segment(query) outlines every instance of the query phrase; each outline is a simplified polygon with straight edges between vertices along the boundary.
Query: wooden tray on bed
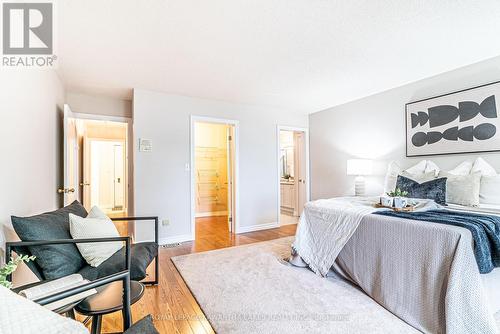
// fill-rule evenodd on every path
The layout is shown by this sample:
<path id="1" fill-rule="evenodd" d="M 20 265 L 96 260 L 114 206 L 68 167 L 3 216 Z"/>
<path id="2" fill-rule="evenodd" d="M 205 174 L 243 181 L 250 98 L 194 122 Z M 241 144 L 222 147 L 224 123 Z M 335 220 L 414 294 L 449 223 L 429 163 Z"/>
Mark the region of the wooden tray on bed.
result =
<path id="1" fill-rule="evenodd" d="M 375 206 L 377 208 L 387 208 L 397 212 L 413 212 L 415 208 L 415 206 L 413 206 L 409 205 L 403 208 L 397 208 L 388 206 L 384 206 L 379 203 L 376 203 Z"/>

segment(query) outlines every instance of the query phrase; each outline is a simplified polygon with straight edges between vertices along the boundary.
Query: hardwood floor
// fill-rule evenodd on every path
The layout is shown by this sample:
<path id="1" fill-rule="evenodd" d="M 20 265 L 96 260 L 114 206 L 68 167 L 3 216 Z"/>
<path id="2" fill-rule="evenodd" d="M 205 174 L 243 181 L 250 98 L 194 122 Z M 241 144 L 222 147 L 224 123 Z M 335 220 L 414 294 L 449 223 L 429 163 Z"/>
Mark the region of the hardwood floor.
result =
<path id="1" fill-rule="evenodd" d="M 227 225 L 227 217 L 212 217 L 210 218 L 198 218 L 196 225 L 196 240 L 174 248 L 160 248 L 160 267 L 159 286 L 148 286 L 144 295 L 139 302 L 132 306 L 133 320 L 137 321 L 149 314 L 153 314 L 155 326 L 160 333 L 215 333 L 205 318 L 202 311 L 170 259 L 175 256 L 264 241 L 295 235 L 296 225 L 287 225 L 280 228 L 235 235 L 230 234 Z M 122 331 L 122 318 L 120 312 L 103 317 L 102 333 Z"/>

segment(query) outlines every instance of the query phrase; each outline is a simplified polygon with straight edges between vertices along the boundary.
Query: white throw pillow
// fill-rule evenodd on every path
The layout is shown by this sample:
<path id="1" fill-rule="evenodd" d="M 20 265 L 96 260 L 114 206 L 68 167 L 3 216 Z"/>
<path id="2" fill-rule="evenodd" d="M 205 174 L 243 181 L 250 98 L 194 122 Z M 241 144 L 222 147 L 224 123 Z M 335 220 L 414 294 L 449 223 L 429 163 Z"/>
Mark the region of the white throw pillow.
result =
<path id="1" fill-rule="evenodd" d="M 483 158 L 479 157 L 475 160 L 473 167 L 471 171 L 471 173 L 480 172 L 484 176 L 496 176 L 497 174 L 496 170 L 487 162 L 483 159 Z"/>
<path id="2" fill-rule="evenodd" d="M 391 161 L 388 166 L 388 170 L 385 178 L 384 187 L 384 194 L 395 190 L 398 175 L 402 174 L 403 170 L 396 161 Z M 427 160 L 422 160 L 417 164 L 405 170 L 404 171 L 408 174 L 412 174 L 413 178 L 423 176 L 426 172 L 427 164 Z"/>
<path id="3" fill-rule="evenodd" d="M 433 172 L 436 177 L 438 176 L 440 169 L 435 163 L 429 160 L 427 160 L 425 171 L 425 173 L 429 173 Z"/>
<path id="4" fill-rule="evenodd" d="M 500 205 L 500 175 L 492 176 L 485 176 L 483 175 L 481 179 L 480 198 L 480 203 L 489 204 Z"/>
<path id="5" fill-rule="evenodd" d="M 426 160 L 422 160 L 417 164 L 411 167 L 406 169 L 405 171 L 411 174 L 422 174 L 426 172 L 427 165 L 427 161 Z"/>
<path id="6" fill-rule="evenodd" d="M 481 179 L 481 173 L 477 172 L 469 175 L 454 175 L 447 172 L 441 171 L 438 177 L 447 177 L 446 190 L 446 202 L 449 203 L 467 206 L 479 206 L 480 200 L 479 202 Z"/>
<path id="7" fill-rule="evenodd" d="M 397 177 L 402 171 L 401 167 L 394 161 L 391 161 L 388 166 L 388 168 L 385 179 L 384 186 L 384 194 L 388 192 L 392 191 L 396 188 Z"/>
<path id="8" fill-rule="evenodd" d="M 118 237 L 120 236 L 114 224 L 99 208 L 95 206 L 91 210 L 86 218 L 79 217 L 73 214 L 69 214 L 70 233 L 73 239 L 88 239 L 99 238 Z M 82 256 L 90 266 L 96 267 L 105 261 L 124 246 L 122 242 L 99 242 L 97 243 L 88 243 L 76 244 Z"/>
<path id="9" fill-rule="evenodd" d="M 415 181 L 419 183 L 423 183 L 436 179 L 436 175 L 434 171 L 431 171 L 427 173 L 419 174 L 413 174 L 406 172 L 408 171 L 402 171 L 400 175 Z"/>
<path id="10" fill-rule="evenodd" d="M 448 172 L 449 174 L 456 175 L 467 175 L 471 174 L 472 166 L 473 168 L 473 163 L 470 161 L 464 161 L 456 167 Z"/>

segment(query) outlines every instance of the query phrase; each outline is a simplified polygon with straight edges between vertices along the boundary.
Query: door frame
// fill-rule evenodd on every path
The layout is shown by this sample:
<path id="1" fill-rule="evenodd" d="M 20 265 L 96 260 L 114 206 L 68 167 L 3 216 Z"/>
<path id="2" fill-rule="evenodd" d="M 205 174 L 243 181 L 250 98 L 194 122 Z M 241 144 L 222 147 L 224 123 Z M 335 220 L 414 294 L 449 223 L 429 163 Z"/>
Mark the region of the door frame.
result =
<path id="1" fill-rule="evenodd" d="M 127 164 L 127 198 L 126 202 L 127 208 L 127 212 L 129 216 L 134 216 L 134 200 L 133 195 L 134 175 L 134 158 L 133 154 L 134 152 L 133 123 L 133 119 L 129 117 L 119 116 L 113 116 L 94 114 L 72 112 L 74 119 L 101 121 L 108 121 L 122 123 L 127 123 L 127 138 L 126 142 L 127 148 L 126 152 Z"/>
<path id="2" fill-rule="evenodd" d="M 195 173 L 195 123 L 199 122 L 230 125 L 234 127 L 234 138 L 232 138 L 234 143 L 234 173 L 233 177 L 234 197 L 233 199 L 234 203 L 234 209 L 232 225 L 232 233 L 235 234 L 239 233 L 240 224 L 239 215 L 239 133 L 239 121 L 235 120 L 218 118 L 212 117 L 191 115 L 190 118 L 190 193 L 190 201 L 191 233 L 192 240 L 195 240 L 196 222 L 196 197 L 195 186 L 196 182 Z"/>
<path id="3" fill-rule="evenodd" d="M 281 182 L 280 184 L 281 178 L 280 153 L 281 153 L 280 133 L 282 130 L 289 131 L 303 132 L 305 139 L 305 148 L 306 183 L 306 201 L 310 201 L 310 167 L 309 144 L 309 130 L 308 128 L 288 126 L 278 124 L 276 129 L 277 146 L 276 144 L 277 178 L 277 223 L 278 227 L 281 226 Z"/>

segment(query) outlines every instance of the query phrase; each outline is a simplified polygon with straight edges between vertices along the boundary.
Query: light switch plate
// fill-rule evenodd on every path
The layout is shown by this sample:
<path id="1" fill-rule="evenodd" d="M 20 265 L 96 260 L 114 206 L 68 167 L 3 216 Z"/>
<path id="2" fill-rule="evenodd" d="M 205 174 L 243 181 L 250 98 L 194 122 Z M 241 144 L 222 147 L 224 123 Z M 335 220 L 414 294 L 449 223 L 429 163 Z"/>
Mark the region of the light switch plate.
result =
<path id="1" fill-rule="evenodd" d="M 151 139 L 147 139 L 141 138 L 139 140 L 139 151 L 142 152 L 152 152 L 153 148 L 153 144 Z"/>

